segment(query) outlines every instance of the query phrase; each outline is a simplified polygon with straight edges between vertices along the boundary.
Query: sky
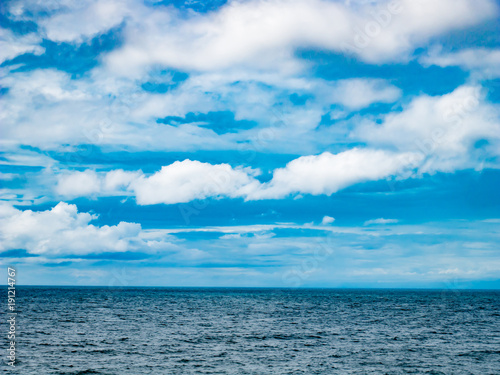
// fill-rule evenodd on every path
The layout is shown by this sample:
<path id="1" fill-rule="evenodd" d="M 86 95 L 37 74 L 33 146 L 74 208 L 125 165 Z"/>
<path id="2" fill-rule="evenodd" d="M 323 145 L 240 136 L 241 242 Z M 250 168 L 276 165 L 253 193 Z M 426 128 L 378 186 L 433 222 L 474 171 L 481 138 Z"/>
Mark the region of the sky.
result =
<path id="1" fill-rule="evenodd" d="M 27 285 L 179 286 L 442 288 L 500 288 L 500 2 L 492 0 L 245 0 L 241 1 L 115 0 L 5 0 L 0 5 L 0 259 L 3 276 L 9 264 L 17 268 L 17 283 Z"/>

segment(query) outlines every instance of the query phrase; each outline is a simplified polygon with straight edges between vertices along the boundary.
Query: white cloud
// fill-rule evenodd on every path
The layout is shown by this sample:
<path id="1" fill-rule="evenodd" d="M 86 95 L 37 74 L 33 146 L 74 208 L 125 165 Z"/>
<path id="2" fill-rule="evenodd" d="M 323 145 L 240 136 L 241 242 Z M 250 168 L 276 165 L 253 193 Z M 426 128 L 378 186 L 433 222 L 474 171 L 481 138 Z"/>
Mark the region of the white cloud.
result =
<path id="1" fill-rule="evenodd" d="M 345 138 L 348 130 L 338 126 L 316 130 L 322 116 L 332 103 L 341 102 L 347 106 L 355 108 L 380 101 L 385 102 L 396 99 L 400 90 L 383 80 L 353 79 L 330 83 L 319 79 L 287 78 L 280 81 L 271 75 L 247 75 L 248 80 L 237 84 L 232 81 L 238 77 L 213 74 L 195 75 L 176 90 L 162 95 L 133 92 L 134 83 L 130 81 L 115 80 L 99 75 L 95 77 L 72 80 L 68 74 L 51 70 L 40 70 L 35 72 L 15 73 L 3 81 L 10 89 L 1 104 L 0 119 L 3 125 L 3 141 L 15 145 L 28 144 L 45 150 L 49 148 L 74 153 L 68 157 L 76 161 L 93 157 L 91 152 L 100 147 L 109 146 L 113 147 L 125 145 L 132 150 L 151 150 L 238 149 L 244 141 L 251 151 L 292 152 L 302 154 L 317 153 L 333 142 Z M 188 112 L 207 112 L 219 110 L 233 110 L 237 119 L 252 120 L 261 125 L 254 128 L 220 135 L 195 123 L 173 126 L 155 123 L 156 118 L 168 115 L 183 116 Z M 312 99 L 302 106 L 287 104 L 277 108 L 273 106 L 294 91 Z M 91 144 L 82 151 L 71 147 L 79 144 Z M 108 99 L 118 94 L 122 100 L 118 104 Z M 247 155 L 243 152 L 240 161 Z"/>
<path id="2" fill-rule="evenodd" d="M 175 162 L 171 165 L 162 167 L 160 171 L 149 177 L 142 177 L 132 183 L 131 188 L 135 193 L 138 204 L 150 204 L 163 203 L 168 204 L 184 202 L 211 197 L 237 197 L 246 195 L 260 184 L 249 174 L 255 174 L 255 170 L 234 168 L 227 164 L 221 164 L 213 165 L 196 161 L 185 160 L 181 162 Z"/>
<path id="3" fill-rule="evenodd" d="M 45 148 L 61 148 L 61 144 L 67 145 L 97 143 L 102 140 L 94 136 L 95 130 L 99 130 L 99 124 L 108 117 L 106 103 L 99 92 L 85 80 L 72 80 L 69 74 L 54 70 L 39 69 L 31 72 L 14 73 L 1 78 L 1 85 L 10 88 L 0 104 L 0 121 L 2 122 L 3 138 L 13 144 L 24 144 Z"/>
<path id="4" fill-rule="evenodd" d="M 285 1 L 264 1 L 231 2 L 217 11 L 202 15 L 196 14 L 186 17 L 178 17 L 170 8 L 159 8 L 147 15 L 136 4 L 130 5 L 146 22 L 129 22 L 126 31 L 126 43 L 120 50 L 112 52 L 106 60 L 111 71 L 135 75 L 148 65 L 159 64 L 177 68 L 205 71 L 235 67 L 274 68 L 278 66 L 284 71 L 294 71 L 302 64 L 292 56 L 297 47 L 315 47 L 340 52 L 353 53 L 362 59 L 371 62 L 380 62 L 406 58 L 412 51 L 432 37 L 451 30 L 476 24 L 495 15 L 498 11 L 494 2 L 489 0 L 406 0 L 351 6 L 342 3 L 317 0 L 303 0 Z"/>
<path id="5" fill-rule="evenodd" d="M 7 180 L 12 180 L 14 179 L 23 176 L 20 174 L 12 173 L 8 173 L 0 172 L 0 180 L 9 181 Z"/>
<path id="6" fill-rule="evenodd" d="M 204 14 L 193 12 L 182 14 L 170 6 L 148 6 L 137 0 L 96 0 L 88 2 L 62 1 L 41 5 L 37 0 L 11 4 L 9 10 L 12 18 L 36 21 L 47 38 L 56 41 L 81 43 L 112 28 L 124 23 L 125 41 L 123 48 L 109 56 L 108 61 L 113 70 L 130 74 L 141 70 L 144 66 L 159 64 L 186 69 L 204 70 L 223 69 L 233 66 L 250 66 L 260 68 L 280 67 L 285 70 L 296 70 L 301 64 L 293 56 L 293 51 L 300 47 L 322 48 L 334 51 L 352 53 L 366 61 L 379 62 L 406 58 L 413 50 L 434 36 L 456 29 L 476 24 L 497 14 L 498 8 L 493 0 L 405 0 L 370 2 L 366 4 L 318 0 L 308 0 L 232 1 L 215 11 Z"/>
<path id="7" fill-rule="evenodd" d="M 83 2 L 72 0 L 42 1 L 30 0 L 10 2 L 7 6 L 10 18 L 19 21 L 32 21 L 37 23 L 39 27 L 39 33 L 48 39 L 58 42 L 69 42 L 82 43 L 95 36 L 105 32 L 121 23 L 134 8 L 134 4 L 143 8 L 140 1 L 116 0 L 90 0 Z"/>
<path id="8" fill-rule="evenodd" d="M 176 243 L 176 239 L 164 231 L 160 230 L 143 230 L 140 224 L 128 222 L 121 222 L 116 225 L 105 225 L 99 226 L 91 223 L 99 217 L 91 213 L 79 212 L 76 205 L 61 202 L 52 208 L 44 211 L 20 210 L 9 204 L 0 204 L 0 252 L 21 249 L 31 254 L 39 255 L 42 261 L 51 258 L 63 257 L 68 259 L 75 258 L 88 254 L 95 254 L 111 252 L 141 252 L 153 255 L 168 256 L 170 260 L 181 261 L 189 261 L 195 258 L 199 258 L 205 253 L 199 250 L 180 246 Z"/>
<path id="9" fill-rule="evenodd" d="M 149 150 L 238 149 L 242 142 L 247 142 L 252 150 L 308 154 L 317 153 L 332 143 L 345 138 L 350 128 L 355 127 L 353 136 L 363 141 L 369 140 L 371 146 L 393 147 L 392 138 L 401 143 L 412 143 L 403 136 L 394 136 L 384 130 L 392 120 L 410 124 L 416 121 L 412 116 L 433 101 L 443 102 L 447 127 L 454 122 L 453 106 L 463 101 L 470 106 L 468 96 L 474 95 L 482 102 L 482 96 L 472 87 L 466 86 L 444 97 L 421 96 L 413 101 L 398 118 L 398 113 L 387 116 L 383 126 L 369 122 L 358 122 L 342 127 L 342 121 L 329 128 L 317 129 L 319 122 L 332 103 L 340 102 L 354 110 L 375 102 L 390 102 L 398 98 L 401 91 L 384 80 L 350 79 L 331 83 L 318 79 L 303 79 L 279 76 L 281 83 L 269 75 L 245 75 L 248 80 L 233 84 L 238 75 L 223 78 L 217 74 L 202 74 L 191 77 L 177 89 L 162 95 L 134 91 L 135 82 L 100 76 L 101 70 L 96 77 L 73 80 L 68 74 L 51 70 L 38 70 L 33 72 L 16 73 L 0 80 L 9 90 L 0 104 L 0 120 L 3 126 L 3 142 L 15 145 L 27 144 L 44 149 L 64 149 L 65 145 L 92 144 L 97 147 L 125 145 L 133 150 Z M 181 117 L 190 112 L 203 112 L 233 110 L 237 119 L 253 120 L 260 126 L 219 135 L 196 122 L 174 126 L 156 123 L 157 118 L 172 115 Z M 466 113 L 468 124 L 472 124 L 474 117 L 481 121 L 479 128 L 484 128 L 494 117 L 494 108 L 480 103 L 481 111 Z M 280 108 L 273 105 L 283 101 L 293 91 L 310 98 L 304 106 L 297 106 L 287 103 Z M 439 113 L 432 119 L 424 119 L 423 126 L 414 126 L 421 133 L 428 132 L 431 122 L 440 122 Z M 119 95 L 121 101 L 116 103 L 108 98 Z M 275 127 L 275 123 L 283 123 L 282 127 Z M 408 150 L 405 144 L 401 151 Z"/>
<path id="10" fill-rule="evenodd" d="M 141 230 L 140 224 L 122 222 L 113 226 L 95 226 L 89 223 L 97 217 L 88 213 L 78 213 L 76 206 L 61 202 L 50 210 L 35 212 L 30 210 L 22 211 L 7 205 L 0 205 L 0 226 L 1 250 L 24 249 L 33 254 L 83 254 L 105 252 L 122 252 L 137 249 L 138 245 L 136 240 Z M 145 244 L 141 245 L 146 248 Z"/>
<path id="11" fill-rule="evenodd" d="M 374 219 L 366 221 L 364 224 L 366 227 L 366 225 L 381 224 L 394 224 L 400 222 L 396 219 L 391 219 L 377 218 L 379 219 Z"/>
<path id="12" fill-rule="evenodd" d="M 127 187 L 134 181 L 139 178 L 142 174 L 142 172 L 132 172 L 120 170 L 114 170 L 106 173 L 103 183 L 103 187 L 104 191 L 112 192 L 113 191 L 120 190 Z"/>
<path id="13" fill-rule="evenodd" d="M 91 170 L 80 172 L 66 172 L 57 176 L 58 181 L 55 189 L 56 193 L 64 196 L 125 195 L 132 193 L 140 205 L 181 203 L 199 199 L 225 197 L 235 198 L 241 197 L 247 200 L 274 199 L 283 198 L 291 194 L 329 195 L 341 189 L 360 182 L 378 180 L 395 175 L 403 168 L 408 167 L 409 161 L 419 157 L 410 153 L 393 153 L 380 150 L 362 149 L 356 148 L 336 154 L 326 152 L 320 155 L 305 156 L 294 160 L 285 167 L 274 170 L 272 180 L 266 183 L 261 183 L 253 177 L 260 172 L 249 168 L 234 168 L 227 164 L 212 164 L 188 160 L 174 162 L 149 177 L 139 172 L 128 172 L 117 170 L 99 174 Z"/>
<path id="14" fill-rule="evenodd" d="M 187 160 L 170 165 L 150 177 L 138 172 L 115 171 L 106 173 L 89 170 L 75 173 L 66 172 L 57 176 L 56 193 L 64 197 L 117 195 L 135 195 L 139 204 L 176 203 L 211 197 L 242 197 L 248 200 L 282 198 L 292 194 L 330 194 L 356 183 L 381 179 L 393 176 L 405 177 L 399 172 L 417 171 L 421 173 L 439 171 L 451 172 L 459 169 L 475 167 L 484 159 L 483 167 L 495 166 L 493 156 L 498 155 L 500 147 L 500 117 L 498 108 L 484 100 L 484 93 L 477 86 L 461 86 L 445 96 L 417 96 L 399 112 L 388 113 L 380 124 L 364 119 L 353 124 L 352 140 L 365 142 L 369 146 L 363 149 L 357 148 L 334 154 L 326 153 L 298 158 L 283 168 L 276 169 L 270 182 L 261 184 L 254 177 L 255 171 L 231 167 L 227 164 L 214 165 Z M 55 143 L 68 141 L 68 137 L 74 137 L 75 142 L 80 138 L 73 133 L 83 130 L 79 126 L 92 129 L 92 117 L 97 123 L 98 111 L 82 110 L 82 102 L 86 103 L 94 94 L 85 89 L 86 82 L 72 83 L 58 73 L 49 71 L 44 79 L 38 74 L 32 88 L 27 82 L 27 76 L 15 83 L 14 87 L 8 95 L 12 95 L 11 108 L 0 115 L 9 125 L 4 127 L 7 138 L 3 143 L 11 145 L 13 137 L 23 144 L 30 144 L 30 140 Z M 176 127 L 166 125 L 142 126 L 138 133 L 133 126 L 113 123 L 112 128 L 95 128 L 97 137 L 91 132 L 84 140 L 97 143 L 134 144 L 140 148 L 150 145 L 185 149 L 198 134 L 199 142 L 209 143 L 213 141 L 228 148 L 239 138 L 259 136 L 258 129 L 230 135 L 222 139 L 210 130 L 187 124 Z M 307 153 L 316 152 L 313 145 L 331 138 L 324 136 L 342 129 L 338 126 L 316 132 L 317 119 L 310 120 L 317 111 L 299 108 L 291 113 L 283 113 L 280 119 L 293 121 L 280 128 L 273 128 L 269 140 L 258 141 L 257 146 L 266 145 L 275 151 L 283 144 L 290 149 L 296 144 L 309 149 Z M 52 133 L 39 124 L 33 128 L 33 121 L 28 121 L 24 105 L 40 99 L 40 91 L 48 111 L 62 103 L 70 104 L 74 112 L 54 110 L 55 121 L 35 113 L 56 130 Z M 319 92 L 329 86 L 313 81 L 311 90 Z M 289 80 L 286 85 L 303 87 L 301 80 Z M 59 87 L 47 81 L 48 77 L 63 81 Z M 33 98 L 21 105 L 12 99 L 24 100 L 30 94 Z M 97 94 L 90 108 L 103 99 Z M 55 160 L 49 159 L 40 163 L 52 164 Z M 321 107 L 330 101 L 322 98 Z M 235 95 L 229 91 L 227 98 Z M 260 97 L 257 91 L 253 96 Z"/>
<path id="15" fill-rule="evenodd" d="M 500 49 L 470 48 L 455 52 L 444 53 L 438 50 L 431 51 L 428 55 L 421 58 L 420 62 L 425 65 L 436 65 L 441 67 L 458 66 L 464 69 L 472 71 L 480 76 L 477 78 L 488 79 L 492 79 L 500 77 Z"/>
<path id="16" fill-rule="evenodd" d="M 340 103 L 349 108 L 354 109 L 358 109 L 366 107 L 373 103 L 381 102 L 384 103 L 392 103 L 401 97 L 401 90 L 383 80 L 371 79 L 347 79 L 338 81 L 333 86 L 333 91 L 331 97 L 333 102 Z"/>
<path id="17" fill-rule="evenodd" d="M 124 21 L 125 44 L 104 59 L 111 65 L 96 68 L 87 76 L 77 80 L 65 73 L 47 69 L 13 73 L 0 79 L 2 86 L 10 88 L 0 104 L 0 120 L 3 126 L 2 138 L 16 144 L 27 144 L 44 149 L 60 149 L 62 145 L 93 144 L 99 146 L 126 145 L 132 149 L 151 150 L 234 149 L 242 142 L 257 139 L 258 150 L 308 154 L 320 152 L 327 143 L 327 137 L 318 136 L 314 131 L 331 104 L 339 103 L 351 110 L 356 110 L 377 102 L 392 103 L 400 97 L 401 91 L 384 80 L 351 79 L 330 83 L 316 78 L 299 78 L 294 74 L 307 62 L 295 60 L 294 49 L 303 46 L 341 51 L 345 42 L 388 11 L 389 3 L 365 5 L 315 0 L 232 2 L 216 11 L 203 14 L 192 12 L 182 15 L 172 7 L 149 7 L 138 1 L 105 0 L 86 3 L 63 1 L 43 5 L 34 0 L 10 5 L 10 13 L 21 19 L 30 19 L 30 14 L 38 15 L 34 19 L 51 39 L 58 41 L 82 42 Z M 391 60 L 400 58 L 426 38 L 453 28 L 467 25 L 495 15 L 495 4 L 488 0 L 463 0 L 417 1 L 404 0 L 400 2 L 402 11 L 392 15 L 389 24 L 358 53 L 361 58 Z M 233 111 L 237 119 L 253 120 L 263 127 L 272 125 L 275 104 L 282 102 L 292 92 L 311 97 L 305 106 L 289 105 L 279 120 L 287 124 L 281 129 L 271 129 L 272 141 L 260 141 L 261 127 L 220 135 L 197 124 L 185 124 L 178 126 L 158 125 L 155 119 L 167 116 L 184 116 L 187 112 Z M 166 94 L 147 93 L 138 88 L 152 74 L 149 68 L 164 65 L 202 71 L 192 72 L 188 80 Z M 111 123 L 111 127 L 102 128 L 102 122 Z M 123 68 L 124 77 L 115 75 Z"/>
<path id="18" fill-rule="evenodd" d="M 136 81 L 99 75 L 102 71 L 96 72 L 97 76 L 72 79 L 69 74 L 54 70 L 38 69 L 34 71 L 12 73 L 5 77 L 0 77 L 0 85 L 10 88 L 0 102 L 0 121 L 2 125 L 2 143 L 7 143 L 11 146 L 20 145 L 30 145 L 44 150 L 53 149 L 68 151 L 71 146 L 86 144 L 98 147 L 105 145 L 125 145 L 130 148 L 144 150 L 173 150 L 234 148 L 237 135 L 231 134 L 220 136 L 209 129 L 190 124 L 177 126 L 160 125 L 155 122 L 157 118 L 171 115 L 182 116 L 189 112 L 205 112 L 229 109 L 219 103 L 220 94 L 206 94 L 213 89 L 206 87 L 195 86 L 162 95 L 156 95 L 140 90 Z M 222 91 L 231 84 L 227 82 L 214 91 Z M 236 97 L 231 93 L 226 93 L 229 103 L 231 97 Z M 87 157 L 93 150 L 89 149 L 82 157 Z"/>
<path id="19" fill-rule="evenodd" d="M 332 223 L 336 220 L 332 217 L 328 216 L 324 216 L 321 223 L 323 225 L 327 225 Z"/>
<path id="20" fill-rule="evenodd" d="M 2 81 L 12 89 L 12 94 L 20 96 L 26 96 L 30 97 L 37 96 L 45 101 L 45 104 L 50 105 L 64 101 L 79 101 L 91 98 L 90 90 L 84 81 L 72 80 L 69 74 L 53 69 L 40 69 L 30 73 L 23 73 L 10 75 Z"/>
<path id="21" fill-rule="evenodd" d="M 21 211 L 8 205 L 0 205 L 0 252 L 12 249 L 24 249 L 40 257 L 22 257 L 14 259 L 28 271 L 30 283 L 35 284 L 41 272 L 45 274 L 43 263 L 56 263 L 71 260 L 76 264 L 61 268 L 60 282 L 75 283 L 66 272 L 78 272 L 82 275 L 91 274 L 96 270 L 94 262 L 82 259 L 83 255 L 105 252 L 139 251 L 149 253 L 154 258 L 143 260 L 146 264 L 164 268 L 153 282 L 144 272 L 143 263 L 132 260 L 127 265 L 113 262 L 112 269 L 104 267 L 101 272 L 112 271 L 95 283 L 108 284 L 118 276 L 134 285 L 140 280 L 143 284 L 158 285 L 159 280 L 166 285 L 173 282 L 164 280 L 166 262 L 172 272 L 191 277 L 190 271 L 198 267 L 185 267 L 209 259 L 210 263 L 230 265 L 246 263 L 249 267 L 272 266 L 275 273 L 272 285 L 281 285 L 284 269 L 296 269 L 304 261 L 317 260 L 318 264 L 308 279 L 332 283 L 359 282 L 359 275 L 365 275 L 364 281 L 427 281 L 432 280 L 446 282 L 448 270 L 458 269 L 465 279 L 482 278 L 496 279 L 500 265 L 497 254 L 499 236 L 498 223 L 472 222 L 462 220 L 414 225 L 368 226 L 355 227 L 311 226 L 290 223 L 286 224 L 210 227 L 182 227 L 142 230 L 139 224 L 125 223 L 112 226 L 97 226 L 91 224 L 95 216 L 77 211 L 76 206 L 61 203 L 47 211 Z M 175 245 L 176 233 L 205 232 L 224 234 L 224 241 L 213 242 L 213 238 L 196 240 L 192 249 L 186 249 Z M 211 269 L 204 268 L 203 273 L 214 272 L 219 277 L 225 277 L 225 267 L 215 266 Z M 332 256 L 322 256 L 329 253 L 318 252 L 318 244 L 323 244 L 332 250 Z M 314 236 L 304 236 L 301 229 L 318 230 Z M 288 229 L 284 236 L 273 236 L 273 230 Z M 131 271 L 138 277 L 146 275 L 146 282 L 139 278 L 129 279 Z M 233 281 L 244 284 L 244 280 L 237 278 Z M 325 239 L 325 231 L 332 233 Z"/>
<path id="22" fill-rule="evenodd" d="M 65 197 L 75 197 L 88 196 L 86 197 L 99 196 L 128 195 L 126 191 L 132 182 L 136 181 L 143 176 L 142 172 L 132 172 L 121 170 L 113 170 L 106 173 L 99 173 L 92 170 L 88 169 L 83 171 L 64 171 L 56 176 L 55 192 L 59 195 Z"/>
<path id="23" fill-rule="evenodd" d="M 76 42 L 80 43 L 112 28 L 120 24 L 130 12 L 127 1 L 113 0 L 97 0 L 99 1 L 81 2 L 76 1 L 71 3 L 71 8 L 62 9 L 61 13 L 56 14 L 51 17 L 42 19 L 40 23 L 44 30 L 48 39 L 59 42 Z"/>
<path id="24" fill-rule="evenodd" d="M 398 154 L 381 150 L 363 149 L 354 148 L 337 154 L 326 152 L 319 155 L 305 156 L 291 161 L 286 167 L 274 170 L 272 181 L 265 184 L 259 189 L 252 192 L 246 198 L 250 200 L 261 199 L 273 199 L 282 198 L 293 193 L 302 193 L 316 195 L 324 194 L 329 195 L 348 186 L 361 182 L 383 179 L 396 174 L 408 165 L 408 161 L 418 156 L 411 153 Z"/>
<path id="25" fill-rule="evenodd" d="M 66 173 L 59 176 L 55 190 L 57 194 L 65 196 L 89 196 L 100 192 L 101 188 L 99 179 L 95 171 L 90 170 L 86 170 L 81 172 L 77 171 L 76 172 Z"/>
<path id="26" fill-rule="evenodd" d="M 480 87 L 472 86 L 461 86 L 450 93 L 442 96 L 431 96 L 423 95 L 414 99 L 400 112 L 394 112 L 387 115 L 381 125 L 368 121 L 362 123 L 352 132 L 352 137 L 366 142 L 373 147 L 395 148 L 401 152 L 412 152 L 420 154 L 420 158 L 414 162 L 432 159 L 432 164 L 423 164 L 419 166 L 421 172 L 429 172 L 437 170 L 446 171 L 453 171 L 460 168 L 471 168 L 478 162 L 474 158 L 472 150 L 477 141 L 486 140 L 485 151 L 488 155 L 498 155 L 500 140 L 500 114 L 498 108 L 484 101 L 483 94 Z"/>
<path id="27" fill-rule="evenodd" d="M 32 53 L 38 55 L 42 54 L 45 49 L 38 45 L 41 41 L 41 38 L 34 34 L 30 34 L 19 36 L 17 36 L 7 29 L 0 28 L 0 64 L 17 56 L 27 53 Z"/>
<path id="28" fill-rule="evenodd" d="M 25 166 L 32 166 L 45 167 L 53 165 L 56 161 L 48 156 L 32 150 L 23 149 L 19 149 L 15 147 L 12 147 L 12 142 L 4 139 L 0 141 L 0 143 L 4 151 L 2 156 L 4 160 L 0 160 L 0 165 Z"/>
<path id="29" fill-rule="evenodd" d="M 54 190 L 56 194 L 66 197 L 91 196 L 126 195 L 134 194 L 138 204 L 145 205 L 162 203 L 169 204 L 187 202 L 197 199 L 204 199 L 208 197 L 238 197 L 245 196 L 254 189 L 258 188 L 259 182 L 253 177 L 260 172 L 249 168 L 233 168 L 228 164 L 214 164 L 204 163 L 197 161 L 185 160 L 176 162 L 164 167 L 159 171 L 149 176 L 144 175 L 141 171 L 133 172 L 118 170 L 114 170 L 107 172 L 96 172 L 92 170 L 65 172 L 55 176 L 57 181 Z"/>

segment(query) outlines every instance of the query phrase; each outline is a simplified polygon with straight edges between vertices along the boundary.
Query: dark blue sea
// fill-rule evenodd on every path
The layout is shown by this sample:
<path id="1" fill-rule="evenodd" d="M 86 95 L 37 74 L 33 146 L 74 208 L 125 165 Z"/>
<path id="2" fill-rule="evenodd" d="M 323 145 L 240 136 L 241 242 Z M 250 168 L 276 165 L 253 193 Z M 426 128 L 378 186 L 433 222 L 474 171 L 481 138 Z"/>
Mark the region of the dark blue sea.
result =
<path id="1" fill-rule="evenodd" d="M 408 290 L 296 289 L 166 288 L 123 288 L 17 287 L 17 361 L 15 370 L 3 365 L 2 372 L 27 375 L 64 374 L 362 374 L 500 374 L 500 292 L 452 290 L 440 291 Z M 7 332 L 6 319 L 2 319 L 2 331 Z"/>

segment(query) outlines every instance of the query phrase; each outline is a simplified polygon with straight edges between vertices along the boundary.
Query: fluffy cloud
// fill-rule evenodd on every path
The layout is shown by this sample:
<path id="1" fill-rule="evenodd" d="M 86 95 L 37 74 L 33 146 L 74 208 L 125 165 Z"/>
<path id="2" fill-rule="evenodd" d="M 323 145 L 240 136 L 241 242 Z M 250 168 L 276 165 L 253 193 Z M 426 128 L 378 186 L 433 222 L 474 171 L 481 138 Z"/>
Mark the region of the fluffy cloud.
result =
<path id="1" fill-rule="evenodd" d="M 71 3 L 69 7 L 62 8 L 60 12 L 48 18 L 42 19 L 40 23 L 44 30 L 48 39 L 59 42 L 76 42 L 80 43 L 120 24 L 129 13 L 130 11 L 127 5 L 127 1 L 113 0 L 101 0 L 82 3 L 77 1 Z"/>
<path id="2" fill-rule="evenodd" d="M 456 52 L 444 53 L 437 51 L 431 51 L 428 56 L 424 56 L 419 60 L 425 65 L 435 65 L 443 67 L 452 66 L 458 66 L 464 69 L 472 71 L 480 77 L 477 78 L 490 79 L 500 77 L 500 49 L 471 48 Z"/>
<path id="3" fill-rule="evenodd" d="M 296 69 L 298 62 L 291 58 L 294 50 L 299 47 L 317 47 L 339 52 L 352 53 L 367 61 L 378 62 L 402 58 L 434 36 L 451 30 L 476 24 L 497 14 L 498 10 L 493 0 L 399 0 L 365 4 L 319 0 L 232 1 L 215 11 L 204 14 L 193 13 L 181 14 L 172 7 L 149 7 L 140 1 L 124 0 L 107 0 L 82 3 L 65 0 L 41 9 L 39 2 L 27 1 L 10 5 L 11 16 L 20 19 L 30 19 L 32 14 L 37 14 L 40 19 L 34 18 L 47 37 L 51 40 L 81 43 L 120 24 L 125 23 L 125 43 L 122 49 L 111 54 L 107 61 L 111 68 L 125 73 L 140 70 L 147 65 L 161 64 L 177 68 L 203 70 L 221 69 L 236 66 L 271 67 L 279 62 L 282 69 Z M 41 10 L 50 10 L 47 17 Z"/>
<path id="4" fill-rule="evenodd" d="M 150 204 L 163 203 L 168 204 L 184 202 L 211 197 L 235 197 L 244 196 L 257 187 L 259 183 L 248 173 L 256 173 L 249 169 L 233 169 L 229 164 L 221 164 L 213 165 L 196 161 L 185 160 L 181 162 L 175 162 L 171 165 L 162 167 L 160 171 L 149 177 L 141 177 L 132 183 L 131 187 L 139 204 Z"/>
<path id="5" fill-rule="evenodd" d="M 324 194 L 329 195 L 348 186 L 361 182 L 386 178 L 396 174 L 408 166 L 408 161 L 419 156 L 411 153 L 398 154 L 381 150 L 363 149 L 354 148 L 337 154 L 326 152 L 320 155 L 304 156 L 289 162 L 285 168 L 281 168 L 274 171 L 272 180 L 250 194 L 246 199 L 266 199 L 281 198 L 293 193 L 302 193 L 315 195 Z"/>
<path id="6" fill-rule="evenodd" d="M 66 172 L 58 176 L 55 193 L 65 196 L 114 195 L 132 193 L 140 205 L 146 205 L 162 203 L 169 204 L 188 202 L 197 199 L 224 197 L 236 198 L 241 197 L 246 200 L 277 199 L 293 194 L 329 195 L 346 187 L 360 182 L 378 180 L 392 176 L 409 166 L 410 162 L 418 158 L 418 154 L 408 153 L 399 154 L 378 150 L 356 148 L 336 154 L 326 152 L 320 155 L 305 156 L 294 160 L 285 167 L 274 170 L 272 180 L 266 183 L 261 183 L 254 177 L 260 172 L 249 168 L 234 168 L 227 164 L 211 164 L 188 160 L 174 162 L 149 177 L 139 172 L 128 172 L 117 170 L 98 174 L 91 170 L 80 172 Z"/>
<path id="7" fill-rule="evenodd" d="M 97 217 L 88 213 L 78 213 L 76 206 L 61 202 L 50 210 L 35 212 L 30 210 L 22 211 L 5 204 L 0 206 L 0 224 L 1 251 L 16 249 L 24 249 L 32 254 L 44 255 L 69 254 L 83 254 L 105 252 L 121 252 L 146 248 L 146 242 L 138 238 L 142 229 L 139 224 L 122 222 L 113 226 L 95 226 L 89 223 Z"/>
<path id="8" fill-rule="evenodd" d="M 162 167 L 161 170 L 149 176 L 144 175 L 141 171 L 134 172 L 119 170 L 114 170 L 107 172 L 96 172 L 92 170 L 78 171 L 65 171 L 55 176 L 57 181 L 54 190 L 56 194 L 65 197 L 127 195 L 133 194 L 136 198 L 138 204 L 144 205 L 164 203 L 169 204 L 187 202 L 197 199 L 204 199 L 210 197 L 239 197 L 246 196 L 252 191 L 259 187 L 259 182 L 254 178 L 260 171 L 249 168 L 234 168 L 227 164 L 212 164 L 189 160 L 175 162 L 167 166 Z"/>
<path id="9" fill-rule="evenodd" d="M 143 174 L 140 172 L 131 172 L 120 170 L 114 170 L 104 174 L 96 172 L 92 170 L 87 170 L 83 171 L 65 171 L 57 176 L 57 180 L 55 188 L 55 192 L 59 195 L 66 197 L 75 197 L 101 195 L 124 195 L 126 190 L 132 182 L 138 179 Z"/>
<path id="10" fill-rule="evenodd" d="M 55 188 L 57 194 L 65 196 L 88 196 L 101 191 L 99 178 L 95 172 L 91 170 L 87 170 L 82 172 L 65 173 L 59 177 L 58 182 Z"/>
<path id="11" fill-rule="evenodd" d="M 326 225 L 331 224 L 336 220 L 332 217 L 328 216 L 324 216 L 321 223 L 323 224 L 321 225 Z"/>
<path id="12" fill-rule="evenodd" d="M 132 172 L 120 170 L 114 170 L 107 173 L 103 181 L 102 182 L 104 191 L 113 191 L 120 190 L 127 187 L 135 180 L 143 174 L 140 172 Z"/>
<path id="13" fill-rule="evenodd" d="M 300 47 L 317 47 L 339 52 L 352 53 L 367 61 L 378 62 L 401 58 L 432 37 L 451 30 L 475 24 L 496 14 L 497 8 L 494 2 L 489 0 L 437 0 L 403 0 L 360 6 L 320 0 L 310 0 L 280 1 L 266 1 L 232 2 L 215 12 L 178 19 L 170 10 L 161 11 L 157 9 L 145 25 L 130 24 L 126 31 L 126 42 L 123 48 L 110 54 L 107 61 L 114 71 L 132 72 L 152 64 L 160 64 L 183 69 L 205 70 L 222 69 L 237 66 L 251 66 L 260 68 L 276 66 L 278 61 L 282 69 L 296 69 L 298 62 L 291 59 L 294 49 Z"/>
<path id="14" fill-rule="evenodd" d="M 62 0 L 41 2 L 36 0 L 12 1 L 4 7 L 8 10 L 9 17 L 17 21 L 32 21 L 38 24 L 38 32 L 46 38 L 58 42 L 65 42 L 82 43 L 97 35 L 101 34 L 118 25 L 129 15 L 135 4 L 140 5 L 140 1 L 116 0 L 89 0 L 84 3 L 73 0 Z"/>
<path id="15" fill-rule="evenodd" d="M 425 95 L 415 98 L 400 112 L 395 112 L 387 115 L 381 125 L 373 122 L 365 122 L 354 130 L 352 136 L 368 143 L 375 147 L 388 147 L 395 148 L 400 152 L 415 152 L 421 154 L 420 161 L 432 159 L 432 164 L 426 165 L 420 165 L 420 172 L 439 170 L 446 171 L 452 171 L 458 168 L 465 168 L 472 167 L 477 163 L 472 152 L 481 140 L 487 155 L 498 155 L 500 140 L 500 114 L 498 108 L 484 101 L 480 87 L 470 86 L 461 86 L 449 94 L 434 97 Z"/>

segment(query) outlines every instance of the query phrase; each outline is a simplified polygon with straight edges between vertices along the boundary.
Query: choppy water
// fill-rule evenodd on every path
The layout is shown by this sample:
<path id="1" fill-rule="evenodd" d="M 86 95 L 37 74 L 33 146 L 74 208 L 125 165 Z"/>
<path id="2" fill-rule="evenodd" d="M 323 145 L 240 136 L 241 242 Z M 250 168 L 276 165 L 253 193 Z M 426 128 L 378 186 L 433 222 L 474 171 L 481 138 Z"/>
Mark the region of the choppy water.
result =
<path id="1" fill-rule="evenodd" d="M 18 288 L 17 354 L 19 359 L 15 372 L 3 365 L 3 371 L 24 374 L 327 374 L 500 374 L 500 291 L 483 291 L 317 290 L 240 289 L 104 288 L 25 288 Z M 6 324 L 3 318 L 1 331 L 6 332 Z"/>

